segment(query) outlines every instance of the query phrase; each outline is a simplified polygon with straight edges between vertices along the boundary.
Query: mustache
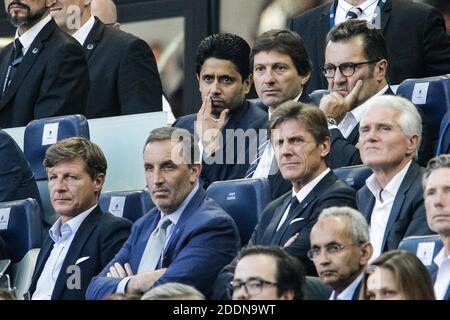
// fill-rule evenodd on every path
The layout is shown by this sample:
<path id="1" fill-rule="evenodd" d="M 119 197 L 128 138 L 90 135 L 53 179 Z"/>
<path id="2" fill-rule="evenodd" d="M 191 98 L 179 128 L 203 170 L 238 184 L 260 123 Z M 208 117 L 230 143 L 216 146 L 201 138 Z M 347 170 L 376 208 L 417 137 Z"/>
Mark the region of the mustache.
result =
<path id="1" fill-rule="evenodd" d="M 8 12 L 10 8 L 10 7 L 14 5 L 17 6 L 19 6 L 26 9 L 30 10 L 30 7 L 27 5 L 19 1 L 15 0 L 11 2 L 8 6 Z"/>

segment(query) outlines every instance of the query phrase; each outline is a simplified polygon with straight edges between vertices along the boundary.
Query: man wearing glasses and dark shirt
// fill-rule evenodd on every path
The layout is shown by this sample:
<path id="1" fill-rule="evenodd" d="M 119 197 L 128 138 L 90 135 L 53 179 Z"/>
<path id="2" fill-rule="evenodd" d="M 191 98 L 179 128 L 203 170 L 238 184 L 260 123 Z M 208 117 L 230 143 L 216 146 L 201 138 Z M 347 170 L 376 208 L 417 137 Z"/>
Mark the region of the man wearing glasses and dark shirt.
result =
<path id="1" fill-rule="evenodd" d="M 248 246 L 241 250 L 238 258 L 233 280 L 229 285 L 229 295 L 234 300 L 303 300 L 303 288 L 305 281 L 305 273 L 303 267 L 297 259 L 291 256 L 280 247 Z"/>

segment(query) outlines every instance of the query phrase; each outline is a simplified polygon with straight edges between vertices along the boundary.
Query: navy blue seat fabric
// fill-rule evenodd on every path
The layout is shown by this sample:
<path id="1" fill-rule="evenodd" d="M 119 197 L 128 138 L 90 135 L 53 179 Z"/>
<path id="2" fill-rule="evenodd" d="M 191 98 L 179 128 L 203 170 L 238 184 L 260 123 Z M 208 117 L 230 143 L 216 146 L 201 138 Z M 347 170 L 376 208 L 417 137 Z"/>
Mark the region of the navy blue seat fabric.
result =
<path id="1" fill-rule="evenodd" d="M 311 93 L 310 92 L 310 97 L 312 101 L 312 105 L 313 104 L 318 106 L 320 103 L 320 99 L 321 101 L 322 97 L 330 93 L 329 92 L 329 91 L 325 89 L 319 89 L 317 90 L 316 90 Z"/>
<path id="2" fill-rule="evenodd" d="M 372 170 L 368 167 L 364 165 L 356 165 L 352 166 L 337 168 L 332 171 L 339 177 L 339 178 L 347 183 L 351 187 L 357 191 L 364 186 L 367 178 L 372 174 Z"/>
<path id="3" fill-rule="evenodd" d="M 428 253 L 433 257 L 440 251 L 443 245 L 441 238 L 437 233 L 436 235 L 416 236 L 407 237 L 401 241 L 399 245 L 399 249 L 406 250 L 415 254 L 417 254 L 419 244 L 426 244 L 428 243 L 433 245 L 429 246 L 434 248 L 433 252 Z"/>
<path id="4" fill-rule="evenodd" d="M 103 192 L 100 194 L 99 205 L 104 212 L 109 212 L 117 216 L 129 219 L 130 221 L 134 222 L 140 218 L 155 206 L 146 190 L 132 190 L 130 191 L 115 191 Z"/>
<path id="5" fill-rule="evenodd" d="M 217 181 L 210 185 L 207 190 L 207 195 L 215 200 L 235 221 L 239 230 L 241 238 L 241 243 L 245 246 L 252 235 L 253 231 L 261 216 L 262 212 L 271 200 L 271 189 L 267 178 L 258 178 L 256 179 L 243 179 L 223 181 Z"/>

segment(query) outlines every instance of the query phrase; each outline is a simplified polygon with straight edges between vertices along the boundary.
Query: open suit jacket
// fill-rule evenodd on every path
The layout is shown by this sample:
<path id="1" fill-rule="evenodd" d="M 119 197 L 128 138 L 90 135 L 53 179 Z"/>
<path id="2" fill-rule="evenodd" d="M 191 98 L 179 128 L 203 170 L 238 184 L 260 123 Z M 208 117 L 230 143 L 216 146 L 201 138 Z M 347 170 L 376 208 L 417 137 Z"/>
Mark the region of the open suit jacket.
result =
<path id="1" fill-rule="evenodd" d="M 169 282 L 178 282 L 193 286 L 208 296 L 211 290 L 211 286 L 219 271 L 234 258 L 240 245 L 239 233 L 233 219 L 211 199 L 206 197 L 206 192 L 200 187 L 181 215 L 165 247 L 162 257 L 158 263 L 158 268 L 168 268 L 164 275 L 155 282 L 153 286 L 157 286 Z M 161 215 L 159 209 L 155 208 L 134 223 L 130 236 L 120 251 L 98 276 L 93 279 L 87 291 L 86 299 L 101 299 L 115 292 L 119 283 L 123 279 L 106 277 L 109 267 L 117 262 L 123 265 L 128 262 L 134 274 L 136 274 L 147 243 L 151 234 L 157 226 Z"/>
<path id="2" fill-rule="evenodd" d="M 389 63 L 388 73 L 391 84 L 397 84 L 408 78 L 419 78 L 450 73 L 450 38 L 446 33 L 444 20 L 441 13 L 431 6 L 406 0 L 386 0 L 381 13 L 381 30 L 387 43 Z M 308 85 L 308 90 L 312 90 L 327 88 L 327 81 L 322 75 L 319 68 L 325 63 L 325 41 L 327 33 L 330 29 L 329 12 L 331 4 L 325 4 L 296 17 L 289 22 L 289 29 L 299 33 L 305 42 L 313 67 L 311 78 Z"/>
<path id="3" fill-rule="evenodd" d="M 252 159 L 249 156 L 249 151 L 257 149 L 257 142 L 262 133 L 265 137 L 265 130 L 267 126 L 267 113 L 256 106 L 253 102 L 245 101 L 243 105 L 232 113 L 222 132 L 222 137 L 221 148 L 212 156 L 208 158 L 204 157 L 202 163 L 203 166 L 201 176 L 202 183 L 205 188 L 215 181 L 238 179 L 244 178 Z M 183 128 L 194 134 L 196 118 L 198 114 L 192 114 L 181 117 L 174 122 L 173 127 Z M 257 138 L 252 141 L 246 141 L 245 145 L 235 141 L 230 147 L 231 136 L 241 128 L 244 132 L 248 130 L 254 132 L 255 136 L 250 135 L 250 137 Z M 214 159 L 224 160 L 221 163 L 214 163 Z M 244 154 L 246 161 L 238 161 Z M 259 131 L 264 129 L 264 133 Z"/>
<path id="4" fill-rule="evenodd" d="M 100 272 L 119 250 L 127 238 L 130 232 L 131 224 L 128 220 L 116 217 L 109 213 L 103 213 L 98 205 L 84 220 L 77 231 L 68 251 L 57 279 L 55 285 L 51 298 L 53 300 L 83 300 L 85 297 L 86 290 L 92 278 Z M 37 260 L 35 269 L 29 291 L 31 298 L 36 288 L 37 282 L 43 270 L 54 244 L 53 240 L 48 235 L 41 249 Z M 67 284 L 68 278 L 74 274 L 69 267 L 75 265 L 78 259 L 85 257 L 90 257 L 76 265 L 80 267 L 81 285 L 79 289 L 68 289 Z"/>
<path id="5" fill-rule="evenodd" d="M 99 19 L 95 17 L 95 23 L 88 35 L 83 45 L 88 65 L 91 89 L 88 98 L 85 116 L 89 118 L 93 118 L 150 112 L 162 111 L 162 86 L 155 59 L 153 54 L 146 42 L 126 32 L 105 26 Z"/>
<path id="6" fill-rule="evenodd" d="M 410 166 L 396 194 L 389 216 L 382 243 L 382 252 L 397 249 L 400 242 L 403 238 L 416 235 L 427 235 L 434 234 L 428 227 L 426 219 L 423 197 L 422 182 L 422 168 L 413 161 Z M 373 208 L 375 204 L 375 198 L 366 185 L 357 192 L 357 200 L 358 210 L 363 214 L 370 225 Z"/>
<path id="7" fill-rule="evenodd" d="M 312 261 L 307 258 L 307 251 L 310 250 L 310 233 L 312 228 L 317 221 L 318 216 L 324 209 L 335 206 L 348 206 L 356 209 L 356 192 L 344 182 L 338 179 L 331 170 L 313 189 L 306 197 L 294 210 L 291 215 L 287 217 L 285 221 L 278 231 L 276 231 L 278 225 L 292 198 L 292 191 L 288 192 L 279 198 L 271 202 L 263 212 L 260 222 L 258 223 L 248 244 L 268 246 L 273 245 L 283 247 L 287 241 L 297 233 L 299 233 L 299 238 L 289 246 L 285 248 L 288 253 L 298 258 L 302 263 L 308 276 L 316 276 L 317 273 Z M 232 280 L 233 275 L 236 264 L 236 259 L 221 271 L 214 285 L 214 294 L 213 298 L 226 298 L 225 291 L 227 283 Z"/>
<path id="8" fill-rule="evenodd" d="M 441 250 L 443 246 L 443 244 L 441 240 L 440 242 L 436 242 L 437 245 L 433 253 L 433 259 L 430 266 L 426 265 L 427 268 L 430 273 L 432 280 L 432 281 L 434 285 L 437 278 L 437 274 L 439 269 L 437 264 L 433 261 L 436 256 Z M 443 300 L 450 300 L 450 284 L 447 289 L 446 293 Z"/>
<path id="9" fill-rule="evenodd" d="M 84 113 L 89 87 L 89 76 L 85 57 L 82 49 L 78 42 L 70 36 L 61 31 L 53 20 L 50 20 L 38 34 L 23 58 L 14 75 L 8 88 L 0 102 L 0 127 L 5 128 L 11 127 L 24 126 L 33 119 Z M 0 52 L 0 76 L 6 76 L 13 47 L 12 42 Z M 5 78 L 0 78 L 2 85 Z"/>

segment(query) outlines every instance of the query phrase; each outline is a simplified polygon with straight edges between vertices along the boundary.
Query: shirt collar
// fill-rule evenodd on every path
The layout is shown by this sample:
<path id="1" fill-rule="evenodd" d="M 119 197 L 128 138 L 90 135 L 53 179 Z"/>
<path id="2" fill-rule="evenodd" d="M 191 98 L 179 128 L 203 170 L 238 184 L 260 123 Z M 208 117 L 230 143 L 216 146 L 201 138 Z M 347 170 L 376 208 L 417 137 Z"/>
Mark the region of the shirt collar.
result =
<path id="1" fill-rule="evenodd" d="M 358 7 L 365 12 L 370 6 L 379 1 L 377 0 L 366 0 L 361 4 L 357 6 L 356 7 Z M 338 4 L 339 8 L 340 7 L 347 12 L 352 8 L 356 6 L 354 6 L 352 5 L 346 1 L 339 1 Z M 373 15 L 373 12 L 372 13 Z"/>
<path id="2" fill-rule="evenodd" d="M 290 101 L 298 102 L 303 92 L 302 89 L 299 94 L 293 99 Z M 270 107 L 266 108 L 268 109 L 268 119 L 270 119 L 272 112 L 271 114 Z M 276 111 L 276 108 L 275 109 Z"/>
<path id="3" fill-rule="evenodd" d="M 82 45 L 83 45 L 89 33 L 93 27 L 95 23 L 95 19 L 94 16 L 91 15 L 90 17 L 83 26 L 80 27 L 72 36 Z"/>
<path id="4" fill-rule="evenodd" d="M 181 215 L 184 211 L 187 205 L 191 200 L 192 199 L 199 188 L 199 184 L 197 183 L 195 187 L 193 189 L 188 195 L 177 209 L 173 212 L 169 214 L 166 214 L 161 211 L 161 219 L 165 214 L 174 226 L 175 225 L 176 225 Z"/>
<path id="5" fill-rule="evenodd" d="M 47 16 L 37 23 L 31 28 L 21 35 L 19 37 L 18 30 L 17 28 L 16 30 L 15 39 L 18 38 L 24 48 L 22 48 L 24 56 L 27 51 L 36 37 L 39 33 L 44 27 L 52 19 L 50 15 L 47 15 Z"/>
<path id="6" fill-rule="evenodd" d="M 306 197 L 314 188 L 325 176 L 327 174 L 331 171 L 330 168 L 328 168 L 325 170 L 320 174 L 312 180 L 305 185 L 305 186 L 300 189 L 298 193 L 297 192 L 296 194 L 294 189 L 292 189 L 292 196 L 296 196 L 300 204 Z"/>
<path id="7" fill-rule="evenodd" d="M 336 293 L 334 290 L 331 295 L 330 300 L 352 300 L 356 289 L 361 281 L 364 275 L 364 273 L 362 273 L 348 286 L 336 297 Z"/>
<path id="8" fill-rule="evenodd" d="M 367 110 L 368 102 L 374 97 L 383 95 L 388 90 L 389 86 L 387 84 L 386 86 L 369 99 L 349 112 L 353 115 L 357 122 L 359 123 L 366 112 Z"/>
<path id="9" fill-rule="evenodd" d="M 437 254 L 433 260 L 434 262 L 438 267 L 439 268 L 441 268 L 442 263 L 447 259 L 450 259 L 450 258 L 446 253 L 445 247 L 444 245 L 438 254 Z"/>
<path id="10" fill-rule="evenodd" d="M 92 207 L 81 213 L 72 218 L 65 223 L 61 225 L 62 217 L 59 218 L 54 224 L 49 231 L 49 234 L 53 241 L 55 242 L 67 240 L 71 235 L 76 233 L 84 219 L 96 208 L 98 204 L 97 204 Z"/>

